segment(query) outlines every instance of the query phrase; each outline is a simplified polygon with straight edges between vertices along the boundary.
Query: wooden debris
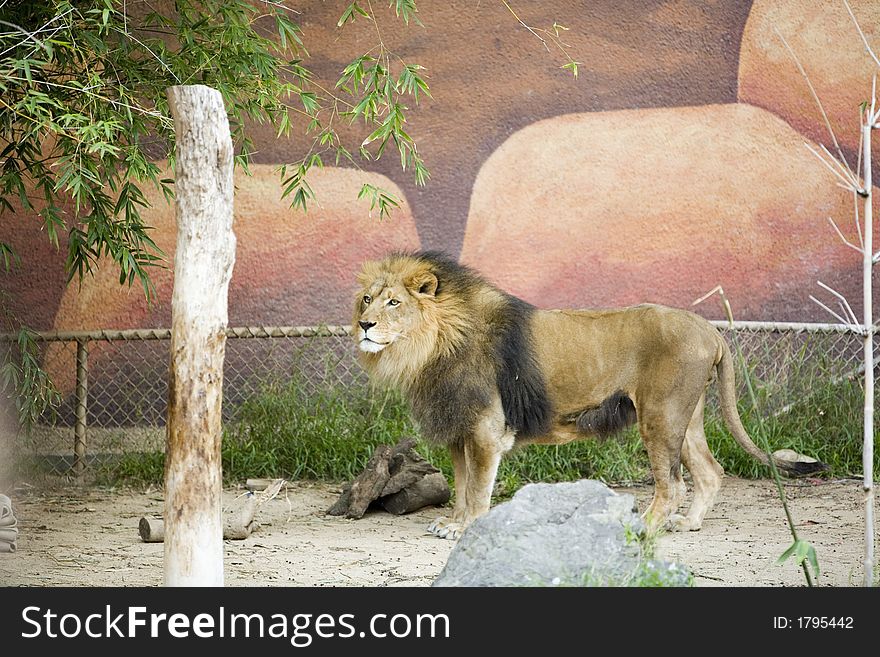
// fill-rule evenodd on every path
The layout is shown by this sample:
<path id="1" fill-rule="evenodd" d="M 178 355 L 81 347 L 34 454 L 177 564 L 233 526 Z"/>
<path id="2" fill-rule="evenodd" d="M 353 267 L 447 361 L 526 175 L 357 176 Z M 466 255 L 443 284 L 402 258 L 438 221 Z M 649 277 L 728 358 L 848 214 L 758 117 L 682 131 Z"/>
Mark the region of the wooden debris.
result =
<path id="1" fill-rule="evenodd" d="M 450 491 L 445 476 L 439 472 L 434 472 L 423 477 L 419 480 L 395 493 L 382 497 L 380 501 L 383 508 L 392 514 L 401 515 L 415 511 L 426 506 L 446 504 L 450 497 Z"/>
<path id="2" fill-rule="evenodd" d="M 259 527 L 254 517 L 258 506 L 258 498 L 253 493 L 249 493 L 242 498 L 242 501 L 234 511 L 224 515 L 223 520 L 223 538 L 227 540 L 243 540 Z M 164 542 L 165 536 L 165 524 L 163 518 L 153 517 L 142 517 L 139 522 L 138 530 L 141 538 L 144 542 Z"/>
<path id="3" fill-rule="evenodd" d="M 413 449 L 415 444 L 415 439 L 405 439 L 392 448 L 386 445 L 378 446 L 361 474 L 352 482 L 345 486 L 339 498 L 326 514 L 357 519 L 363 517 L 368 507 L 375 502 L 395 514 L 407 513 L 429 505 L 445 504 L 451 495 L 444 476 Z"/>
<path id="4" fill-rule="evenodd" d="M 142 541 L 151 543 L 164 541 L 164 520 L 160 517 L 141 517 L 139 523 L 138 531 Z"/>
<path id="5" fill-rule="evenodd" d="M 352 483 L 346 486 L 337 502 L 326 512 L 330 515 L 344 515 L 349 518 L 361 518 L 370 504 L 380 496 L 386 484 L 390 478 L 389 463 L 391 456 L 391 449 L 385 445 L 381 445 L 376 448 L 365 469 Z"/>
<path id="6" fill-rule="evenodd" d="M 283 479 L 259 478 L 248 478 L 246 481 L 245 486 L 248 490 L 257 492 L 267 490 L 274 486 L 279 486 L 279 490 L 283 488 L 290 488 L 290 483 Z"/>
<path id="7" fill-rule="evenodd" d="M 241 540 L 247 538 L 257 526 L 254 518 L 257 506 L 257 497 L 249 492 L 244 498 L 243 503 L 234 511 L 224 516 L 223 531 L 223 538 L 227 540 Z"/>

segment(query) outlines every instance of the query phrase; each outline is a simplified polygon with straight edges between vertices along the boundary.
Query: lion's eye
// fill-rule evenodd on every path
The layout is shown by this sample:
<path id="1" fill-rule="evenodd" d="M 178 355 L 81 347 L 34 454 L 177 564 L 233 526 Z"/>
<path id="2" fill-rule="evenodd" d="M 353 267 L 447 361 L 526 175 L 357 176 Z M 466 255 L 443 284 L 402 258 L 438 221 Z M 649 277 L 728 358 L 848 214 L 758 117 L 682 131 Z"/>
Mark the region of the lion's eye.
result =
<path id="1" fill-rule="evenodd" d="M 364 295 L 363 300 L 364 305 L 369 305 L 372 301 L 372 297 L 371 297 L 368 295 Z"/>
<path id="2" fill-rule="evenodd" d="M 387 304 L 392 307 L 397 307 L 400 303 L 400 301 L 392 298 L 388 300 Z"/>

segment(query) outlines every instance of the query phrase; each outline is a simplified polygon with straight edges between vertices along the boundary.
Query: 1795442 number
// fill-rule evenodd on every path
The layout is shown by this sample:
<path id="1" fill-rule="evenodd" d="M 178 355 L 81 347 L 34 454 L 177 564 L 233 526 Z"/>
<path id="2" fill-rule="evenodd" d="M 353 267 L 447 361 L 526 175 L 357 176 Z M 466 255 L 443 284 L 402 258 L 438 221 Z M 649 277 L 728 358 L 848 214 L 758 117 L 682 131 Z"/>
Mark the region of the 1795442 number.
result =
<path id="1" fill-rule="evenodd" d="M 801 629 L 823 629 L 827 628 L 844 629 L 853 629 L 853 617 L 847 617 L 805 616 L 797 617 L 798 627 Z"/>

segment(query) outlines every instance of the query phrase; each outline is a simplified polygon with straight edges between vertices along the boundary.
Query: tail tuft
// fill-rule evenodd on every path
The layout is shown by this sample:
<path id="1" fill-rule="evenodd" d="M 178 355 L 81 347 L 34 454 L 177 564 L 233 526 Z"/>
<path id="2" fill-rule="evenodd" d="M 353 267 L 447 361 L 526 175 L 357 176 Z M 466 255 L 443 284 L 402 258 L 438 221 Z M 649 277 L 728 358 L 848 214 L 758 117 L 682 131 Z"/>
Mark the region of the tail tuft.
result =
<path id="1" fill-rule="evenodd" d="M 787 449 L 778 450 L 772 454 L 776 467 L 789 477 L 804 477 L 820 473 L 829 470 L 829 466 L 821 462 L 814 458 L 799 454 L 793 450 Z"/>

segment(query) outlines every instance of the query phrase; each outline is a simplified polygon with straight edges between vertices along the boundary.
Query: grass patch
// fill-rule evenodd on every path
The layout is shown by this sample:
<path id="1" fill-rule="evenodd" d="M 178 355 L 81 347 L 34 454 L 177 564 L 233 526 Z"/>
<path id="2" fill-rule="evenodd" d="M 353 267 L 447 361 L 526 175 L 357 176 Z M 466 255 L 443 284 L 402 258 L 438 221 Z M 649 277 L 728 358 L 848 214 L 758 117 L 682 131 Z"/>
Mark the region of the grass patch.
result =
<path id="1" fill-rule="evenodd" d="M 695 587 L 694 577 L 687 568 L 675 563 L 650 560 L 640 560 L 633 572 L 612 576 L 598 576 L 592 573 L 588 573 L 572 581 L 562 581 L 558 586 L 595 587 L 657 588 L 690 587 Z"/>
<path id="2" fill-rule="evenodd" d="M 282 477 L 293 480 L 304 479 L 347 480 L 360 473 L 376 446 L 382 444 L 396 444 L 403 436 L 417 435 L 406 406 L 398 395 L 388 392 L 371 392 L 367 387 L 327 388 L 310 395 L 305 393 L 303 386 L 287 383 L 268 387 L 240 407 L 235 421 L 228 426 L 224 436 L 223 449 L 223 472 L 229 479 L 240 480 L 249 477 Z"/>
<path id="3" fill-rule="evenodd" d="M 531 445 L 514 451 L 503 459 L 498 472 L 496 492 L 501 497 L 508 497 L 526 483 L 539 482 L 571 481 L 585 478 L 601 480 L 607 483 L 642 481 L 649 477 L 649 465 L 647 456 L 638 434 L 634 429 L 618 437 L 602 441 L 584 440 L 558 446 Z"/>
<path id="4" fill-rule="evenodd" d="M 760 438 L 762 426 L 772 451 L 786 448 L 816 458 L 830 466 L 828 477 L 862 477 L 862 418 L 863 390 L 859 382 L 844 380 L 814 388 L 805 396 L 786 410 L 766 418 L 760 424 L 746 399 L 740 399 L 739 411 L 746 429 L 759 448 L 763 448 Z M 707 413 L 706 432 L 710 448 L 727 473 L 746 478 L 762 478 L 770 476 L 769 468 L 758 463 L 740 448 L 717 415 Z M 880 462 L 874 461 L 874 478 L 880 477 Z"/>
<path id="5" fill-rule="evenodd" d="M 364 386 L 327 388 L 308 395 L 304 386 L 288 382 L 268 385 L 239 408 L 235 420 L 226 424 L 222 449 L 223 474 L 228 484 L 254 477 L 347 481 L 358 475 L 378 444 L 396 444 L 402 437 L 418 435 L 405 402 L 397 393 L 376 391 Z M 814 390 L 784 413 L 764 419 L 763 428 L 773 450 L 789 448 L 829 463 L 832 478 L 861 475 L 861 389 L 858 383 L 846 381 Z M 496 496 L 506 499 L 526 483 L 564 481 L 590 478 L 612 483 L 647 481 L 650 476 L 649 462 L 637 431 L 633 429 L 618 437 L 603 441 L 585 440 L 561 446 L 530 446 L 515 450 L 502 460 L 497 479 Z M 711 450 L 729 475 L 751 478 L 768 477 L 768 469 L 756 462 L 737 445 L 715 413 L 707 412 L 706 430 Z M 100 474 L 104 483 L 162 484 L 165 454 L 160 453 L 128 454 Z M 420 443 L 417 449 L 452 481 L 452 467 L 447 449 Z M 746 428 L 760 446 L 758 426 L 748 402 L 741 400 L 740 412 Z"/>
<path id="6" fill-rule="evenodd" d="M 96 473 L 97 482 L 101 485 L 113 485 L 122 483 L 133 485 L 164 485 L 164 468 L 165 456 L 164 452 L 134 452 L 124 454 L 117 462 L 100 467 Z"/>
<path id="7" fill-rule="evenodd" d="M 222 464 L 224 480 L 228 483 L 259 477 L 282 477 L 289 480 L 305 479 L 339 481 L 351 479 L 361 472 L 377 444 L 397 444 L 402 437 L 417 435 L 408 411 L 401 398 L 393 393 L 373 391 L 365 387 L 323 389 L 314 394 L 306 394 L 304 386 L 287 382 L 283 384 L 269 384 L 239 407 L 234 420 L 226 424 L 222 444 Z M 102 474 L 102 480 L 142 484 L 162 484 L 164 474 L 164 453 L 140 453 L 127 455 Z"/>
<path id="8" fill-rule="evenodd" d="M 337 481 L 350 480 L 362 471 L 377 445 L 395 444 L 405 436 L 419 436 L 407 406 L 399 394 L 362 387 L 325 389 L 310 395 L 299 384 L 269 385 L 241 406 L 234 421 L 226 425 L 222 447 L 223 479 L 228 483 L 259 477 L 281 477 L 291 480 L 303 479 Z M 503 460 L 499 469 L 497 491 L 500 497 L 509 497 L 525 483 L 543 481 L 562 481 L 592 478 L 613 482 L 643 480 L 648 474 L 647 457 L 636 432 L 631 432 L 625 437 L 602 442 L 582 441 L 562 446 L 530 446 L 515 450 Z M 164 453 L 129 453 L 100 474 L 102 483 L 161 484 L 163 480 Z M 417 450 L 443 472 L 452 484 L 452 463 L 447 449 L 420 442 Z"/>

